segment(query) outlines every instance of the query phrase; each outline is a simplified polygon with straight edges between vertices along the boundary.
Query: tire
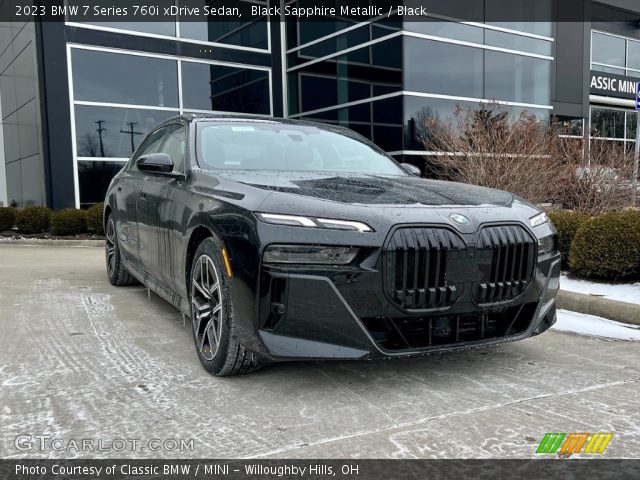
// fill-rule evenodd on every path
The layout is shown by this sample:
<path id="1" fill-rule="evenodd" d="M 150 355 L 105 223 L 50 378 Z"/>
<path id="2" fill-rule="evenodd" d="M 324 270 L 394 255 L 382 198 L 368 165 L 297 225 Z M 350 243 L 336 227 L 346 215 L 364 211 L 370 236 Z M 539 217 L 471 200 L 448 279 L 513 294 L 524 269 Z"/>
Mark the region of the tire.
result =
<path id="1" fill-rule="evenodd" d="M 195 252 L 190 272 L 188 289 L 190 301 L 193 336 L 197 354 L 202 365 L 211 375 L 228 376 L 253 372 L 262 366 L 258 355 L 249 351 L 239 342 L 234 315 L 234 310 L 230 290 L 230 280 L 226 273 L 221 256 L 222 248 L 221 241 L 211 237 L 202 241 Z"/>
<path id="2" fill-rule="evenodd" d="M 107 227 L 105 230 L 105 253 L 107 273 L 110 283 L 115 286 L 128 286 L 138 284 L 137 280 L 129 273 L 122 263 L 117 233 L 113 215 L 109 214 L 107 221 Z"/>

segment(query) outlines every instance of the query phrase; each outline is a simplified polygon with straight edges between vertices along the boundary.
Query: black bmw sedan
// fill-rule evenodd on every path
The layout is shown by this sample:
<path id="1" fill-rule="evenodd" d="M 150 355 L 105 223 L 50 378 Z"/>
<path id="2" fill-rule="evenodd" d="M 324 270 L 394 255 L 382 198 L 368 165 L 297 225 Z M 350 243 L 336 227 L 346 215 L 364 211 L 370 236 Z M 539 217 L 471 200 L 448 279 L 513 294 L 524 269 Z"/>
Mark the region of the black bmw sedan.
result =
<path id="1" fill-rule="evenodd" d="M 556 320 L 555 296 L 559 287 L 560 260 L 556 232 L 545 213 L 510 193 L 480 187 L 418 178 L 412 166 L 397 163 L 369 141 L 346 129 L 313 123 L 250 117 L 185 115 L 167 121 L 150 133 L 109 187 L 105 202 L 106 260 L 109 281 L 118 286 L 141 282 L 191 318 L 197 356 L 211 374 L 230 375 L 252 371 L 267 361 L 310 359 L 367 359 L 414 355 L 522 339 L 546 331 Z"/>

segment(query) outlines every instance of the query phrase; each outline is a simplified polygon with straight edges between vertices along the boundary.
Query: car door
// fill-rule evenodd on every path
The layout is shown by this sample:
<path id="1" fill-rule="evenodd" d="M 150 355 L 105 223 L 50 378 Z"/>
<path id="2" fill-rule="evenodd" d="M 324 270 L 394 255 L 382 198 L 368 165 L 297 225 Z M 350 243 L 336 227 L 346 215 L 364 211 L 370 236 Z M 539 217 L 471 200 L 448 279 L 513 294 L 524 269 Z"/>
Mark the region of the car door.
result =
<path id="1" fill-rule="evenodd" d="M 171 288 L 171 274 L 166 269 L 172 270 L 174 258 L 171 252 L 171 237 L 176 229 L 176 192 L 180 191 L 184 183 L 184 162 L 186 147 L 186 126 L 177 123 L 164 127 L 163 138 L 156 152 L 168 154 L 174 163 L 174 169 L 171 173 L 149 172 L 143 184 L 138 202 L 139 226 L 141 230 L 140 237 L 140 256 L 142 260 L 144 269 L 159 283 Z"/>
<path id="2" fill-rule="evenodd" d="M 142 266 L 139 254 L 138 200 L 146 174 L 138 169 L 135 162 L 140 156 L 153 153 L 159 148 L 162 138 L 162 132 L 158 130 L 147 136 L 123 171 L 115 193 L 117 198 L 118 212 L 116 216 L 117 227 L 120 248 L 128 260 L 138 266 Z"/>

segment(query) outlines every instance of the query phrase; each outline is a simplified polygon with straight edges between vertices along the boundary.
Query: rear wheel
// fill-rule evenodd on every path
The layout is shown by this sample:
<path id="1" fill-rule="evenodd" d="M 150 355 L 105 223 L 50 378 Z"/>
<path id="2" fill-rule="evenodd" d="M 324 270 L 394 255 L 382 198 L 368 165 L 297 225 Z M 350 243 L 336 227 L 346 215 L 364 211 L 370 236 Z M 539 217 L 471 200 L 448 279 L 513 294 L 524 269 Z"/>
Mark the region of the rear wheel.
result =
<path id="1" fill-rule="evenodd" d="M 109 214 L 107 221 L 107 227 L 105 233 L 105 252 L 107 272 L 110 283 L 115 286 L 122 286 L 135 285 L 137 281 L 126 269 L 122 263 L 115 223 L 112 214 Z"/>
<path id="2" fill-rule="evenodd" d="M 190 283 L 191 315 L 194 341 L 200 362 L 209 373 L 222 376 L 253 372 L 260 367 L 259 357 L 254 353 L 247 350 L 240 344 L 236 330 L 236 324 L 230 290 L 229 279 L 225 272 L 221 255 L 222 245 L 216 238 L 206 238 L 197 248 L 191 268 Z"/>

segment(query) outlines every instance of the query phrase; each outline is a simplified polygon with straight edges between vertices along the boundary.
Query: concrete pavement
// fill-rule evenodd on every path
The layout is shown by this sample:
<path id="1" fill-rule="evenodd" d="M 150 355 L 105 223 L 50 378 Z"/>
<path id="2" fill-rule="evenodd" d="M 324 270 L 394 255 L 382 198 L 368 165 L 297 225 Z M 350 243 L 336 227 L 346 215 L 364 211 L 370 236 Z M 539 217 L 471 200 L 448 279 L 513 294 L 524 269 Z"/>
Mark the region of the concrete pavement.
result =
<path id="1" fill-rule="evenodd" d="M 107 282 L 102 249 L 75 247 L 39 247 L 0 245 L 0 457 L 181 458 L 295 457 L 316 458 L 474 458 L 535 457 L 535 449 L 545 432 L 614 432 L 604 457 L 640 457 L 640 350 L 638 343 L 605 340 L 552 331 L 536 338 L 485 349 L 392 361 L 279 364 L 247 376 L 223 378 L 210 377 L 201 367 L 194 351 L 190 330 L 176 310 L 141 287 L 115 288 Z M 184 440 L 185 449 L 175 448 L 168 440 Z M 81 447 L 84 440 L 93 441 L 94 451 Z"/>

